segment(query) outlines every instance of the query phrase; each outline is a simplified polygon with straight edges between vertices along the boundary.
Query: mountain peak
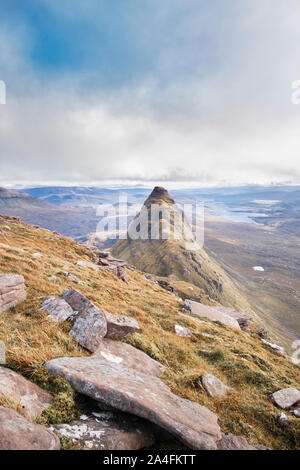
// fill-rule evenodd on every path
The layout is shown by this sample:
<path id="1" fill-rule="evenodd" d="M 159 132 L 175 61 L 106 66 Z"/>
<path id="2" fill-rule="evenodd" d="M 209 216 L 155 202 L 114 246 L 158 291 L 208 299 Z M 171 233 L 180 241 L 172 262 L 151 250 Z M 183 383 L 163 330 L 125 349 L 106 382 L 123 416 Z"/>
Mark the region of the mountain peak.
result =
<path id="1" fill-rule="evenodd" d="M 161 204 L 165 203 L 170 204 L 175 204 L 175 202 L 166 189 L 160 186 L 156 186 L 151 193 L 145 202 L 145 206 L 147 206 L 147 207 L 152 204 Z"/>

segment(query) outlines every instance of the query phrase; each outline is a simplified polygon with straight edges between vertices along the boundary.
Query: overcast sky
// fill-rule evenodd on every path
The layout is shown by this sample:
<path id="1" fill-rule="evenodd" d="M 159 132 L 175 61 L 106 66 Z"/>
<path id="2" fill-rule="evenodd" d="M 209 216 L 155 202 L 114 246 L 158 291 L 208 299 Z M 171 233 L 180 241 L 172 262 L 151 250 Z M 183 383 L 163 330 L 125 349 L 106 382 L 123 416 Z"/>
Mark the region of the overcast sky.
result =
<path id="1" fill-rule="evenodd" d="M 300 183 L 300 107 L 291 103 L 291 83 L 300 78 L 300 0 L 27 0 L 0 0 L 0 80 L 5 81 L 7 89 L 7 105 L 0 105 L 0 184 L 31 183 L 85 183 L 130 182 L 188 184 L 192 185 L 283 182 Z"/>

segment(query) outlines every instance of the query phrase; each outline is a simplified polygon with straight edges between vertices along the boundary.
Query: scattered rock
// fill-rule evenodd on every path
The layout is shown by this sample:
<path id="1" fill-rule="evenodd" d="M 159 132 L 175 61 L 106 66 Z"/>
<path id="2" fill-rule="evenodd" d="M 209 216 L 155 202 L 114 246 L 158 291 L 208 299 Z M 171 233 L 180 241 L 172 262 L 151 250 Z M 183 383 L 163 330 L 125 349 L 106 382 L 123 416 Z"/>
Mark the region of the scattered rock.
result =
<path id="1" fill-rule="evenodd" d="M 278 344 L 271 343 L 262 338 L 262 343 L 268 346 L 272 349 L 280 353 L 281 354 L 285 355 L 285 349 L 283 347 L 276 345 Z"/>
<path id="2" fill-rule="evenodd" d="M 100 310 L 94 307 L 91 307 L 75 317 L 75 321 L 72 329 L 70 332 L 70 334 L 74 340 L 78 342 L 81 346 L 94 353 L 100 345 L 107 332 L 107 324 L 105 314 Z"/>
<path id="3" fill-rule="evenodd" d="M 221 398 L 226 396 L 231 390 L 232 389 L 227 386 L 220 380 L 213 375 L 211 374 L 206 374 L 202 375 L 201 380 L 203 386 L 209 396 L 213 398 Z"/>
<path id="4" fill-rule="evenodd" d="M 176 324 L 174 327 L 176 335 L 183 337 L 190 337 L 192 336 L 192 332 L 189 329 Z"/>
<path id="5" fill-rule="evenodd" d="M 117 315 L 113 315 L 107 312 L 104 312 L 106 318 L 107 324 L 107 332 L 106 337 L 112 339 L 119 339 L 126 338 L 135 332 L 139 331 L 139 326 L 138 322 L 134 319 L 130 318 L 126 316 Z"/>
<path id="6" fill-rule="evenodd" d="M 65 290 L 62 295 L 64 300 L 68 303 L 73 310 L 79 314 L 83 313 L 83 312 L 89 308 L 94 306 L 91 301 L 88 300 L 84 295 L 79 292 L 75 290 Z"/>
<path id="7" fill-rule="evenodd" d="M 204 407 L 190 401 L 177 397 L 156 377 L 143 374 L 134 370 L 100 360 L 96 357 L 85 357 L 73 358 L 67 357 L 51 360 L 45 365 L 49 373 L 57 374 L 65 378 L 75 390 L 92 398 L 100 401 L 122 411 L 127 412 L 148 420 L 168 431 L 187 446 L 193 449 L 217 449 L 217 442 L 222 438 L 216 415 Z"/>
<path id="8" fill-rule="evenodd" d="M 78 284 L 80 282 L 78 278 L 74 275 L 68 272 L 65 272 L 66 277 L 71 281 Z"/>
<path id="9" fill-rule="evenodd" d="M 38 258 L 42 257 L 43 255 L 41 253 L 37 252 L 35 253 L 33 253 L 32 256 Z"/>
<path id="10" fill-rule="evenodd" d="M 6 311 L 15 306 L 26 299 L 26 293 L 25 288 L 24 279 L 22 275 L 14 274 L 2 274 L 0 277 L 0 314 Z"/>
<path id="11" fill-rule="evenodd" d="M 285 427 L 289 426 L 289 420 L 286 414 L 285 413 L 281 413 L 278 419 L 278 423 L 281 427 Z"/>
<path id="12" fill-rule="evenodd" d="M 29 419 L 34 419 L 41 415 L 44 409 L 50 406 L 53 399 L 50 394 L 15 372 L 4 367 L 0 367 L 0 396 L 10 399 L 22 407 L 25 413 Z"/>
<path id="13" fill-rule="evenodd" d="M 123 365 L 127 369 L 132 369 L 141 372 L 146 375 L 159 376 L 164 372 L 165 368 L 164 366 L 150 357 L 142 351 L 128 344 L 110 340 L 105 338 L 93 356 L 111 363 Z"/>
<path id="14" fill-rule="evenodd" d="M 54 296 L 46 297 L 42 305 L 41 310 L 49 312 L 49 317 L 54 321 L 60 323 L 65 321 L 73 317 L 74 313 L 73 309 L 70 306 L 65 300 Z"/>
<path id="15" fill-rule="evenodd" d="M 294 409 L 293 409 L 292 413 L 295 417 L 300 418 L 300 405 L 298 406 Z"/>
<path id="16" fill-rule="evenodd" d="M 54 282 L 58 281 L 57 280 L 57 277 L 54 275 L 50 276 L 49 275 L 49 280 L 53 281 Z"/>
<path id="17" fill-rule="evenodd" d="M 11 409 L 0 407 L 0 450 L 60 450 L 60 443 L 58 437 L 50 430 L 40 425 L 29 422 L 23 417 Z"/>
<path id="18" fill-rule="evenodd" d="M 261 328 L 257 333 L 257 335 L 261 337 L 263 339 L 268 339 L 269 337 L 268 331 L 264 328 Z"/>
<path id="19" fill-rule="evenodd" d="M 78 420 L 69 424 L 63 424 L 52 426 L 50 429 L 71 440 L 76 444 L 88 449 L 99 450 L 138 450 L 153 445 L 155 440 L 150 424 L 139 418 L 124 413 L 108 412 L 99 412 L 92 413 L 92 416 L 83 416 Z"/>
<path id="20" fill-rule="evenodd" d="M 217 306 L 219 307 L 214 307 L 218 310 L 221 311 L 226 314 L 235 319 L 236 319 L 239 324 L 240 328 L 244 331 L 249 332 L 250 330 L 250 325 L 253 321 L 253 318 L 244 312 L 238 312 L 232 309 L 232 308 L 225 307 L 221 307 Z"/>
<path id="21" fill-rule="evenodd" d="M 158 280 L 157 282 L 160 286 L 161 287 L 166 290 L 170 292 L 174 293 L 174 289 L 168 281 L 162 280 Z"/>
<path id="22" fill-rule="evenodd" d="M 88 267 L 96 271 L 99 271 L 99 267 L 96 264 L 86 261 L 81 260 L 77 262 L 77 265 L 84 267 Z"/>
<path id="23" fill-rule="evenodd" d="M 214 307 L 210 307 L 190 300 L 186 300 L 182 306 L 191 313 L 200 317 L 208 318 L 210 320 L 214 321 L 218 321 L 225 325 L 226 325 L 240 329 L 239 324 L 236 319 L 228 315 Z"/>
<path id="24" fill-rule="evenodd" d="M 263 446 L 254 446 L 250 445 L 244 437 L 231 434 L 223 434 L 221 439 L 218 443 L 218 450 L 244 451 L 249 450 L 267 450 L 267 448 Z"/>
<path id="25" fill-rule="evenodd" d="M 279 407 L 283 409 L 287 409 L 300 402 L 300 391 L 294 388 L 287 388 L 278 391 L 272 394 L 270 398 L 273 403 Z"/>

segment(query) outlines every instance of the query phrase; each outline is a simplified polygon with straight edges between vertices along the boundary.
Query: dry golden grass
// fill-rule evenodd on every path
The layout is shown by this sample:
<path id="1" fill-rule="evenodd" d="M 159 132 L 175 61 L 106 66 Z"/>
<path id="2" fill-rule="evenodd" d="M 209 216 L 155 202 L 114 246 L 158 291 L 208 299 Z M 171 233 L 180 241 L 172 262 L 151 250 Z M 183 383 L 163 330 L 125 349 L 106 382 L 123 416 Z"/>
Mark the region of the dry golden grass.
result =
<path id="1" fill-rule="evenodd" d="M 8 312 L 0 316 L 0 339 L 6 342 L 8 365 L 55 395 L 53 405 L 45 411 L 39 422 L 45 424 L 70 421 L 89 406 L 89 401 L 75 393 L 63 379 L 48 376 L 43 366 L 44 362 L 55 357 L 89 355 L 68 336 L 69 324 L 56 325 L 47 318 L 47 313 L 40 310 L 43 298 L 50 295 L 60 295 L 64 289 L 74 288 L 79 290 L 101 308 L 116 314 L 128 315 L 138 320 L 141 330 L 126 341 L 168 366 L 163 379 L 178 396 L 198 402 L 217 413 L 222 430 L 245 436 L 252 444 L 259 443 L 275 449 L 299 449 L 300 434 L 299 423 L 295 417 L 290 417 L 291 425 L 283 430 L 275 423 L 280 413 L 269 400 L 269 394 L 283 387 L 293 386 L 299 388 L 300 378 L 300 368 L 262 344 L 257 336 L 235 330 L 207 320 L 200 323 L 181 315 L 180 304 L 175 297 L 162 289 L 154 283 L 147 281 L 141 273 L 128 271 L 129 284 L 124 283 L 100 268 L 99 272 L 75 264 L 80 259 L 92 261 L 92 254 L 84 247 L 67 238 L 60 237 L 55 239 L 53 234 L 43 229 L 34 228 L 16 221 L 10 221 L 6 233 L 0 240 L 0 273 L 19 273 L 24 275 L 28 296 L 27 300 Z M 226 399 L 219 401 L 209 398 L 201 386 L 200 377 L 203 372 L 210 372 L 232 387 L 233 391 Z M 177 323 L 188 328 L 193 332 L 192 338 L 180 338 L 175 335 L 173 326 Z M 70 264 L 68 270 L 80 279 L 79 285 L 70 282 L 64 274 L 66 264 Z M 34 252 L 41 252 L 42 258 L 31 257 Z M 48 279 L 53 275 L 57 276 L 57 283 Z M 16 409 L 14 404 L 0 402 Z"/>

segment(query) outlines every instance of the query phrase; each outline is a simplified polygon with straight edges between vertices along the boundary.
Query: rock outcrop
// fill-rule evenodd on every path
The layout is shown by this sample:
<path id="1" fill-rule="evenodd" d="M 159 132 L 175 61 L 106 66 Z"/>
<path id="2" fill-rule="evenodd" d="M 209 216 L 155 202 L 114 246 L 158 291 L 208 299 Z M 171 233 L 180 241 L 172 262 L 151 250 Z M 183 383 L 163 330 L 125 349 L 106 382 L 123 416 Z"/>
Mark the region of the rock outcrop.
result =
<path id="1" fill-rule="evenodd" d="M 38 417 L 42 414 L 43 410 L 50 406 L 53 399 L 50 394 L 15 372 L 5 367 L 0 367 L 0 396 L 11 399 L 21 407 L 26 415 L 30 419 L 34 419 Z"/>
<path id="2" fill-rule="evenodd" d="M 71 439 L 73 443 L 90 450 L 137 450 L 154 445 L 155 439 L 151 425 L 145 421 L 134 416 L 118 412 L 94 412 L 89 416 L 82 415 L 80 419 L 69 424 L 62 424 L 53 426 L 49 428 L 60 435 Z"/>
<path id="3" fill-rule="evenodd" d="M 94 314 L 98 310 L 99 315 L 104 317 L 106 321 L 106 330 L 105 337 L 112 339 L 121 339 L 126 338 L 140 329 L 138 323 L 135 319 L 120 315 L 114 315 L 108 312 L 96 308 L 91 301 L 86 298 L 83 294 L 75 290 L 67 290 L 63 292 L 63 298 L 73 310 L 73 321 L 77 322 L 81 317 L 81 323 L 83 317 L 86 318 L 85 314 L 89 309 L 93 309 Z M 79 329 L 74 325 L 76 331 Z M 78 336 L 76 332 L 76 337 Z"/>
<path id="4" fill-rule="evenodd" d="M 129 344 L 113 341 L 105 338 L 93 356 L 99 359 L 108 361 L 108 363 L 118 364 L 128 369 L 132 369 L 147 375 L 156 376 L 160 376 L 165 370 L 164 366 L 150 357 L 142 351 L 135 348 Z"/>
<path id="5" fill-rule="evenodd" d="M 69 319 L 74 315 L 74 311 L 66 301 L 54 296 L 46 297 L 43 302 L 41 310 L 49 312 L 49 318 L 54 321 L 58 323 L 64 322 Z"/>
<path id="6" fill-rule="evenodd" d="M 0 450 L 60 450 L 60 442 L 57 436 L 50 430 L 40 425 L 29 422 L 23 417 L 11 409 L 0 407 Z"/>
<path id="7" fill-rule="evenodd" d="M 166 385 L 162 383 L 159 379 L 116 364 L 110 364 L 95 357 L 85 358 L 73 358 L 67 357 L 51 360 L 45 365 L 49 373 L 56 374 L 66 378 L 73 388 L 79 392 L 124 412 L 130 413 L 152 422 L 170 433 L 187 446 L 193 449 L 217 449 L 217 443 L 221 438 L 221 433 L 217 421 L 217 416 L 206 408 L 188 400 L 181 399 L 173 394 Z"/>
<path id="8" fill-rule="evenodd" d="M 300 402 L 300 391 L 294 388 L 285 388 L 287 389 L 282 389 L 272 394 L 270 398 L 272 402 L 282 409 L 286 409 L 290 408 Z"/>
<path id="9" fill-rule="evenodd" d="M 15 306 L 26 299 L 26 292 L 25 288 L 24 279 L 22 275 L 14 274 L 2 274 L 0 277 L 0 314 L 6 311 Z"/>
<path id="10" fill-rule="evenodd" d="M 213 375 L 211 374 L 206 374 L 202 375 L 201 380 L 203 386 L 209 396 L 217 399 L 225 397 L 231 390 L 230 387 L 226 386 L 223 382 Z"/>

